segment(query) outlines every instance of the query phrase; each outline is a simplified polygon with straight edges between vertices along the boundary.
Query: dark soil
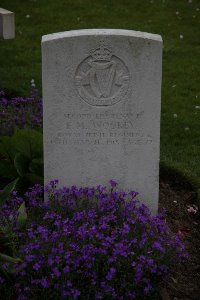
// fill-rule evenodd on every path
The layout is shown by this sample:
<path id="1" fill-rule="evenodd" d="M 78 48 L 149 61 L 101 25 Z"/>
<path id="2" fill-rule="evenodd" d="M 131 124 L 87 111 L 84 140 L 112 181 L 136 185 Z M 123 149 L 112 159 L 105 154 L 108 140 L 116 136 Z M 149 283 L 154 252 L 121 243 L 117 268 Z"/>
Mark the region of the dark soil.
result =
<path id="1" fill-rule="evenodd" d="M 172 276 L 164 284 L 161 289 L 162 300 L 200 300 L 200 208 L 196 193 L 194 192 L 189 184 L 180 184 L 173 178 L 169 179 L 169 176 L 162 176 L 160 183 L 160 192 L 159 209 L 165 208 L 167 221 L 170 227 L 173 232 L 178 232 L 182 235 L 184 243 L 189 254 L 189 259 L 184 263 L 175 265 L 172 271 Z M 195 204 L 199 209 L 197 213 L 189 213 L 186 209 Z"/>

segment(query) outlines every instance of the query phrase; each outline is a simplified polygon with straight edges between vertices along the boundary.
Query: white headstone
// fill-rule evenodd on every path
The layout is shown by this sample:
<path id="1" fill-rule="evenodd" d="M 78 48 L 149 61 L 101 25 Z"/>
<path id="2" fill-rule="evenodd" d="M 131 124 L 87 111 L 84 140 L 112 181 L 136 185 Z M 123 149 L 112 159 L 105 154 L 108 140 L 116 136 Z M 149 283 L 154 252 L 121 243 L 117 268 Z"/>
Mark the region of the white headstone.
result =
<path id="1" fill-rule="evenodd" d="M 152 212 L 156 212 L 158 205 L 159 175 L 160 112 L 161 96 L 162 38 L 158 35 L 127 30 L 105 29 L 82 30 L 71 31 L 43 36 L 42 41 L 43 93 L 44 105 L 44 158 L 45 184 L 53 179 L 59 179 L 60 185 L 95 186 L 99 184 L 107 185 L 110 178 L 116 180 L 119 184 L 119 188 L 126 190 L 134 190 L 139 192 L 141 201 L 150 206 Z"/>
<path id="2" fill-rule="evenodd" d="M 14 13 L 5 9 L 1 8 L 0 9 L 0 38 L 7 39 L 11 39 L 15 38 L 15 22 Z"/>

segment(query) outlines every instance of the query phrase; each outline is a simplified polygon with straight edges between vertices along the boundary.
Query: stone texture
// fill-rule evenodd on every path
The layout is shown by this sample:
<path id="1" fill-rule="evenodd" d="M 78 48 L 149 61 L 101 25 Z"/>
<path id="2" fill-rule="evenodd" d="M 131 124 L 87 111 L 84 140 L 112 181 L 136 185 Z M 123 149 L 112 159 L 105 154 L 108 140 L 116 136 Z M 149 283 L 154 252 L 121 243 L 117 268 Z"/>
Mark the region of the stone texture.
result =
<path id="1" fill-rule="evenodd" d="M 151 207 L 152 212 L 156 212 L 158 205 L 159 171 L 160 117 L 162 52 L 162 38 L 158 35 L 127 30 L 105 29 L 71 31 L 43 36 L 42 41 L 43 88 L 44 110 L 44 149 L 45 183 L 53 179 L 59 179 L 60 185 L 92 186 L 99 184 L 107 185 L 110 178 L 118 181 L 120 189 L 139 191 L 141 201 L 145 203 Z"/>
<path id="2" fill-rule="evenodd" d="M 5 9 L 1 8 L 0 9 L 0 38 L 7 39 L 11 39 L 15 38 L 15 18 L 14 13 Z"/>

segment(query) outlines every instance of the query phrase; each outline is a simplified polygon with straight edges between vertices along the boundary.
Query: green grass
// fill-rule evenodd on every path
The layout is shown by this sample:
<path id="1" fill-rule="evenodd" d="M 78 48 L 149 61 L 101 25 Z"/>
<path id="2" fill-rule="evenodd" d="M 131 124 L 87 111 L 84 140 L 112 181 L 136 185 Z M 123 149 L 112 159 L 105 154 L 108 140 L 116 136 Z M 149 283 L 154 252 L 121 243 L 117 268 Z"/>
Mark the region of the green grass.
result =
<path id="1" fill-rule="evenodd" d="M 161 145 L 161 165 L 166 165 L 181 171 L 183 175 L 188 176 L 196 187 L 200 189 L 200 109 L 195 109 L 195 105 L 200 107 L 200 4 L 199 0 L 193 0 L 191 4 L 186 0 L 76 0 L 20 0 L 1 0 L 1 6 L 16 13 L 16 38 L 12 40 L 0 40 L 0 87 L 7 90 L 14 95 L 24 95 L 28 94 L 31 79 L 34 78 L 37 85 L 41 91 L 41 50 L 40 46 L 41 36 L 45 34 L 75 29 L 92 28 L 120 28 L 137 30 L 161 34 L 164 42 L 163 69 L 162 100 Z M 174 118 L 173 114 L 177 114 L 177 118 Z M 184 35 L 182 40 L 179 36 Z M 25 17 L 30 14 L 30 18 Z M 188 126 L 189 130 L 185 130 Z"/>

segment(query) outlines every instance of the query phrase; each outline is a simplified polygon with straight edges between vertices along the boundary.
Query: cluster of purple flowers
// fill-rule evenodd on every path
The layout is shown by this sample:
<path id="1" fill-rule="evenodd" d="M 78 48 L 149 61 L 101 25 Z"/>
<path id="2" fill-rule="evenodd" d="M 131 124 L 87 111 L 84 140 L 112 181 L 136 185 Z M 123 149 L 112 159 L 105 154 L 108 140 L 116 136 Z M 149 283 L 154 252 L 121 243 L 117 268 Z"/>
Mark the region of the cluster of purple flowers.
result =
<path id="1" fill-rule="evenodd" d="M 10 222 L 18 239 L 19 256 L 22 261 L 15 264 L 15 292 L 19 300 L 32 299 L 84 299 L 149 299 L 155 292 L 156 283 L 169 273 L 170 266 L 180 261 L 186 257 L 184 246 L 177 235 L 172 235 L 162 215 L 151 216 L 149 209 L 144 204 L 140 205 L 136 198 L 137 192 L 127 192 L 116 190 L 117 182 L 110 180 L 111 187 L 108 191 L 106 187 L 100 185 L 95 188 L 78 188 L 74 185 L 70 188 L 56 188 L 58 181 L 52 181 L 45 189 L 49 200 L 43 201 L 43 186 L 37 185 L 29 190 L 23 199 L 19 197 L 14 193 L 12 198 L 4 207 L 1 214 L 1 226 L 6 226 Z M 28 216 L 26 228 L 22 230 L 17 227 L 17 210 L 19 205 L 25 201 Z M 8 268 L 8 264 L 4 264 L 4 269 Z M 1 280 L 0 285 L 5 283 Z"/>
<path id="2" fill-rule="evenodd" d="M 36 88 L 32 87 L 30 94 L 30 97 L 25 98 L 21 97 L 10 98 L 6 96 L 5 92 L 0 91 L 0 135 L 11 135 L 14 131 L 15 127 L 19 128 L 23 128 L 27 127 L 29 128 L 38 127 L 42 127 L 42 100 L 38 93 Z"/>

